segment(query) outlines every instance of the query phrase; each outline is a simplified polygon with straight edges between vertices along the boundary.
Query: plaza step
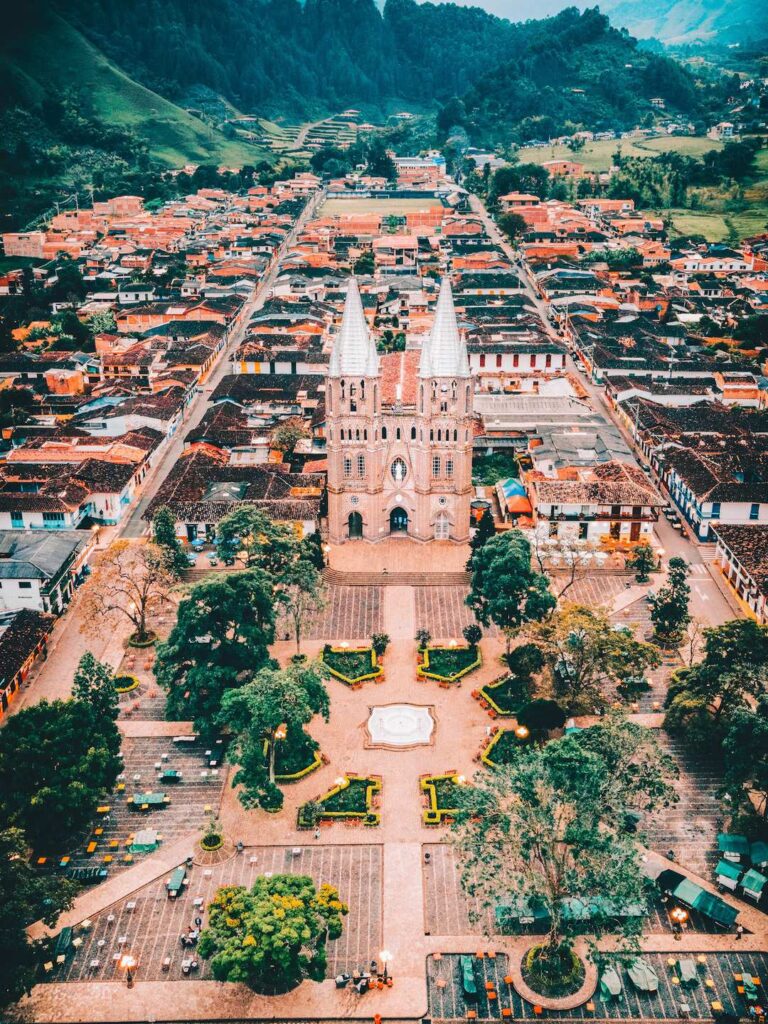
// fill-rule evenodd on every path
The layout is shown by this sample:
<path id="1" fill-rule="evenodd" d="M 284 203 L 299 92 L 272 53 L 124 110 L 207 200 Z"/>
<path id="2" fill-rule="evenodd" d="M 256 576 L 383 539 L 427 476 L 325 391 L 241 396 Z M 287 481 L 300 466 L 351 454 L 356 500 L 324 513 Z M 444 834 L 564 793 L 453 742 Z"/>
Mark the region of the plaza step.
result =
<path id="1" fill-rule="evenodd" d="M 470 574 L 466 572 L 431 572 L 427 573 L 409 572 L 349 572 L 328 568 L 322 573 L 327 583 L 335 585 L 368 587 L 377 586 L 453 586 L 468 587 L 470 580 Z"/>

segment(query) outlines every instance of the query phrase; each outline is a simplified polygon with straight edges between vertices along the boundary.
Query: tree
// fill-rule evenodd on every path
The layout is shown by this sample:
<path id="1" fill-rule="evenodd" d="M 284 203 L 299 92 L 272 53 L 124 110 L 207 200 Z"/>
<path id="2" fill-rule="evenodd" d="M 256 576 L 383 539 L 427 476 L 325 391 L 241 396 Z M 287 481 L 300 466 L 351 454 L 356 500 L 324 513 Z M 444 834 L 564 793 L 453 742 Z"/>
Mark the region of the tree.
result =
<path id="1" fill-rule="evenodd" d="M 671 730 L 684 731 L 691 720 L 705 715 L 710 718 L 716 728 L 736 711 L 762 695 L 768 683 L 768 627 L 760 626 L 752 619 L 735 619 L 718 626 L 705 629 L 704 659 L 690 668 L 678 670 L 669 686 L 665 703 L 668 709 L 664 725 Z"/>
<path id="2" fill-rule="evenodd" d="M 492 514 L 489 509 L 485 509 L 477 523 L 477 526 L 469 542 L 471 550 L 473 554 L 483 547 L 486 542 L 496 534 L 495 522 Z M 471 555 L 467 565 L 467 570 L 471 568 Z"/>
<path id="3" fill-rule="evenodd" d="M 116 332 L 116 323 L 114 313 L 110 310 L 96 312 L 90 315 L 88 319 L 88 326 L 91 332 L 94 336 L 101 333 L 112 333 Z"/>
<path id="4" fill-rule="evenodd" d="M 372 249 L 366 249 L 357 258 L 353 266 L 353 271 L 355 275 L 362 276 L 368 276 L 373 274 L 375 269 L 375 257 Z"/>
<path id="5" fill-rule="evenodd" d="M 471 623 L 463 628 L 462 633 L 468 645 L 473 647 L 478 645 L 482 637 L 482 628 L 476 623 Z"/>
<path id="6" fill-rule="evenodd" d="M 97 660 L 91 652 L 87 652 L 81 657 L 74 676 L 72 692 L 73 699 L 82 701 L 92 707 L 97 716 L 106 719 L 116 720 L 118 716 L 119 700 L 115 682 L 115 675 L 110 666 Z"/>
<path id="7" fill-rule="evenodd" d="M 627 809 L 646 812 L 677 802 L 678 798 L 673 783 L 680 775 L 675 760 L 661 749 L 653 730 L 637 724 L 618 711 L 612 711 L 594 725 L 573 734 L 573 739 L 578 745 L 599 755 L 608 770 L 602 797 L 608 810 L 618 815 Z"/>
<path id="8" fill-rule="evenodd" d="M 431 640 L 431 632 L 425 628 L 421 628 L 417 630 L 415 638 L 420 650 L 423 650 L 427 648 Z"/>
<path id="9" fill-rule="evenodd" d="M 728 721 L 723 739 L 723 749 L 725 769 L 724 788 L 737 808 L 749 793 L 754 794 L 756 808 L 763 818 L 768 817 L 768 698 L 762 696 L 754 708 L 744 706 L 736 709 Z"/>
<path id="10" fill-rule="evenodd" d="M 183 546 L 176 533 L 175 517 L 167 506 L 161 506 L 153 515 L 152 524 L 155 543 L 160 547 L 165 554 L 167 567 L 175 577 L 179 578 L 188 568 L 187 557 Z"/>
<path id="11" fill-rule="evenodd" d="M 620 692 L 633 688 L 649 668 L 657 667 L 661 661 L 658 649 L 653 645 L 637 639 L 629 628 L 614 628 L 605 611 L 574 604 L 568 604 L 554 612 L 548 619 L 529 628 L 528 635 L 539 647 L 550 672 L 554 694 L 564 705 L 570 714 L 593 712 L 603 708 L 615 698 L 606 691 L 610 685 Z"/>
<path id="12" fill-rule="evenodd" d="M 317 663 L 293 664 L 286 669 L 262 668 L 244 686 L 223 695 L 217 723 L 232 734 L 233 741 L 228 750 L 228 759 L 238 767 L 233 779 L 233 786 L 241 785 L 240 801 L 247 808 L 261 806 L 280 807 L 283 799 L 276 788 L 275 771 L 276 746 L 280 742 L 301 742 L 307 740 L 303 727 L 318 713 L 328 720 L 330 704 L 320 667 Z"/>
<path id="13" fill-rule="evenodd" d="M 318 531 L 313 531 L 302 538 L 299 545 L 299 558 L 309 562 L 318 570 L 322 572 L 325 567 L 326 561 L 321 535 Z"/>
<path id="14" fill-rule="evenodd" d="M 251 675 L 269 662 L 269 645 L 274 641 L 274 615 L 273 582 L 264 571 L 256 569 L 211 576 L 192 587 L 187 597 L 180 602 L 176 624 L 165 642 L 158 644 L 155 670 L 158 683 L 167 691 L 166 714 L 169 719 L 193 720 L 198 731 L 210 736 L 221 705 L 222 697 L 227 690 L 243 685 Z"/>
<path id="15" fill-rule="evenodd" d="M 289 991 L 305 979 L 323 980 L 327 963 L 326 942 L 341 937 L 343 916 L 349 911 L 335 888 L 329 885 L 317 887 L 311 877 L 298 875 L 276 875 L 271 877 L 259 876 L 250 890 L 240 887 L 220 888 L 208 908 L 209 926 L 202 932 L 198 946 L 201 957 L 210 958 L 214 979 L 245 984 L 257 991 L 272 994 Z"/>
<path id="16" fill-rule="evenodd" d="M 108 624 L 114 625 L 122 619 L 128 619 L 134 626 L 133 640 L 143 644 L 152 638 L 147 623 L 150 616 L 160 611 L 167 604 L 173 580 L 164 551 L 156 544 L 132 544 L 122 540 L 114 543 L 98 558 L 93 573 L 83 588 L 82 606 L 83 632 L 102 632 Z"/>
<path id="17" fill-rule="evenodd" d="M 390 643 L 390 638 L 388 634 L 384 633 L 374 633 L 371 637 L 371 646 L 378 658 L 382 658 L 384 655 Z"/>
<path id="18" fill-rule="evenodd" d="M 605 798 L 607 791 L 615 792 L 615 783 L 603 758 L 568 736 L 545 745 L 521 747 L 513 763 L 476 776 L 473 785 L 462 788 L 458 794 L 460 805 L 454 828 L 462 865 L 462 882 L 466 893 L 484 907 L 525 907 L 546 912 L 548 932 L 541 956 L 554 959 L 562 944 L 585 926 L 595 936 L 607 931 L 634 948 L 641 925 L 640 919 L 621 918 L 614 909 L 634 905 L 647 908 L 646 882 L 641 866 L 639 848 L 624 832 Z M 595 901 L 589 922 L 575 920 L 565 912 L 569 900 Z"/>
<path id="19" fill-rule="evenodd" d="M 292 455 L 299 441 L 309 437 L 311 433 L 301 418 L 293 417 L 279 423 L 272 432 L 271 441 L 271 447 L 287 455 Z"/>
<path id="20" fill-rule="evenodd" d="M 325 587 L 321 573 L 309 562 L 301 559 L 287 566 L 283 573 L 276 593 L 276 597 L 281 606 L 283 613 L 290 621 L 296 645 L 296 651 L 300 654 L 302 634 L 305 624 L 326 605 Z"/>
<path id="21" fill-rule="evenodd" d="M 40 957 L 40 951 L 27 935 L 26 928 L 40 919 L 52 929 L 60 913 L 69 909 L 78 890 L 77 885 L 58 876 L 38 874 L 30 864 L 28 847 L 23 831 L 19 829 L 0 830 L 0 892 L 4 893 L 0 906 L 0 1008 L 16 1001 L 25 993 L 30 992 L 36 980 Z"/>
<path id="22" fill-rule="evenodd" d="M 526 220 L 520 214 L 512 212 L 502 214 L 498 217 L 497 222 L 499 228 L 508 239 L 513 242 L 528 231 L 528 226 Z"/>
<path id="23" fill-rule="evenodd" d="M 478 621 L 485 625 L 494 622 L 502 631 L 506 639 L 506 649 L 508 654 L 513 636 L 524 622 L 541 619 L 555 607 L 556 601 L 550 590 L 546 576 L 531 569 L 531 547 L 519 530 L 511 530 L 488 540 L 470 559 L 471 587 L 466 602 L 474 611 Z"/>
<path id="24" fill-rule="evenodd" d="M 626 560 L 626 567 L 635 571 L 635 579 L 637 583 L 647 583 L 650 578 L 650 572 L 654 571 L 657 565 L 657 559 L 652 547 L 649 543 L 642 543 L 636 545 Z"/>
<path id="25" fill-rule="evenodd" d="M 688 608 L 690 589 L 686 581 L 690 570 L 685 560 L 678 557 L 674 557 L 669 560 L 667 583 L 654 594 L 649 594 L 648 599 L 651 606 L 651 619 L 654 624 L 656 636 L 662 641 L 670 643 L 679 642 L 690 619 Z"/>
<path id="26" fill-rule="evenodd" d="M 257 506 L 242 504 L 220 520 L 217 529 L 217 552 L 223 560 L 240 556 L 248 569 L 259 568 L 278 576 L 297 556 L 299 542 L 293 529 L 286 524 L 276 522 Z"/>
<path id="27" fill-rule="evenodd" d="M 566 715 L 564 710 L 556 701 L 543 698 L 537 698 L 525 705 L 517 714 L 518 725 L 528 729 L 534 741 L 541 741 L 547 738 L 548 734 L 553 730 L 562 728 L 566 720 Z"/>
<path id="28" fill-rule="evenodd" d="M 122 764 L 120 757 L 120 735 L 113 720 L 99 715 L 93 707 L 80 700 L 40 702 L 23 709 L 9 719 L 0 732 L 0 826 L 24 829 L 32 846 L 48 851 L 58 851 L 89 823 L 99 799 L 111 790 Z"/>

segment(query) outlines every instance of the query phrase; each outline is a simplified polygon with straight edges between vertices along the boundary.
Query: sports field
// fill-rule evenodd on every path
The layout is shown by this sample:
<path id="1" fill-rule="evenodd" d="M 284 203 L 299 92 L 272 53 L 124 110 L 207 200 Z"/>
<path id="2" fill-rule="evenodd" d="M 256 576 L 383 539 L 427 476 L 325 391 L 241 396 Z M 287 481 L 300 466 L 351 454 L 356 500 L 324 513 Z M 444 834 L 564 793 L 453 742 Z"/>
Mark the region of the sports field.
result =
<path id="1" fill-rule="evenodd" d="M 425 195 L 424 198 L 335 198 L 327 200 L 319 210 L 318 216 L 352 216 L 368 213 L 392 214 L 396 215 L 428 209 L 440 205 L 440 201 L 431 195 Z"/>
<path id="2" fill-rule="evenodd" d="M 630 157 L 652 157 L 662 152 L 675 152 L 694 157 L 699 157 L 706 151 L 722 148 L 722 143 L 706 138 L 681 136 L 677 137 L 639 138 L 606 140 L 586 143 L 582 150 L 574 152 L 566 146 L 551 146 L 520 149 L 519 154 L 521 162 L 541 163 L 554 159 L 573 160 L 583 164 L 588 171 L 607 171 L 611 168 L 613 154 L 620 148 L 623 155 Z"/>

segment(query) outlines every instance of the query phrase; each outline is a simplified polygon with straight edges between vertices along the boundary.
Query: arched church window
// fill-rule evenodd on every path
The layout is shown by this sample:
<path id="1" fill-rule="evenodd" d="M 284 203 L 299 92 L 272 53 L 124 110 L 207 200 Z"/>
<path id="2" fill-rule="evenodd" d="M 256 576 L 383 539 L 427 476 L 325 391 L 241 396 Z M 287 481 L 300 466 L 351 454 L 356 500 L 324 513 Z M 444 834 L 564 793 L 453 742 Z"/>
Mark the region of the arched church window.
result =
<path id="1" fill-rule="evenodd" d="M 440 406 L 440 412 L 443 413 L 447 413 L 448 411 L 448 403 L 445 401 L 441 401 Z"/>
<path id="2" fill-rule="evenodd" d="M 453 477 L 454 466 L 453 459 L 447 458 L 445 464 L 445 476 L 449 478 Z"/>
<path id="3" fill-rule="evenodd" d="M 366 441 L 368 440 L 367 431 L 367 429 L 364 429 L 363 432 L 363 440 Z"/>
<path id="4" fill-rule="evenodd" d="M 364 477 L 366 468 L 365 456 L 360 453 L 357 457 L 357 472 L 359 477 Z"/>
<path id="5" fill-rule="evenodd" d="M 365 398 L 365 381 L 361 379 L 360 386 L 360 392 L 361 398 L 364 402 Z"/>
<path id="6" fill-rule="evenodd" d="M 401 440 L 401 428 L 399 427 L 397 428 L 396 429 L 396 440 L 399 441 Z"/>
<path id="7" fill-rule="evenodd" d="M 355 434 L 355 438 L 358 442 L 360 439 L 360 430 L 358 429 L 356 429 Z"/>
<path id="8" fill-rule="evenodd" d="M 352 473 L 352 462 L 351 458 L 347 456 L 343 460 L 343 474 L 345 478 L 351 477 Z"/>
<path id="9" fill-rule="evenodd" d="M 405 480 L 407 473 L 407 466 L 403 459 L 398 457 L 393 462 L 391 466 L 391 473 L 392 477 L 397 484 Z"/>
<path id="10" fill-rule="evenodd" d="M 386 440 L 387 438 L 387 428 L 384 424 L 381 429 L 381 434 L 382 440 Z"/>
<path id="11" fill-rule="evenodd" d="M 458 431 L 454 428 L 453 434 L 453 438 L 454 442 L 458 442 Z"/>
<path id="12" fill-rule="evenodd" d="M 340 381 L 341 395 L 342 400 L 346 399 L 345 398 L 345 382 L 343 379 Z"/>
<path id="13" fill-rule="evenodd" d="M 350 403 L 349 407 L 351 412 L 357 412 L 356 391 L 356 386 L 353 384 L 351 384 L 349 390 Z"/>
<path id="14" fill-rule="evenodd" d="M 432 460 L 432 477 L 439 477 L 441 470 L 441 460 L 439 456 L 434 456 Z"/>
<path id="15" fill-rule="evenodd" d="M 455 401 L 457 396 L 457 385 L 455 380 L 451 383 L 451 388 L 453 401 Z"/>
<path id="16" fill-rule="evenodd" d="M 411 427 L 411 431 L 410 434 L 411 440 L 416 440 L 416 429 L 415 425 Z"/>

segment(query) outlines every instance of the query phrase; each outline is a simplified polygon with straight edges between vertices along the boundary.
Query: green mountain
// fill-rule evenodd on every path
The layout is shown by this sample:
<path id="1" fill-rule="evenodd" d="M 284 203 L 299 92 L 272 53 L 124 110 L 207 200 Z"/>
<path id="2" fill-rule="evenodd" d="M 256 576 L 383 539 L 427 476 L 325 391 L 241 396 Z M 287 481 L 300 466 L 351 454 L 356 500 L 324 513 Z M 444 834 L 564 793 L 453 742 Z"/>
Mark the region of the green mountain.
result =
<path id="1" fill-rule="evenodd" d="M 600 7 L 617 27 L 624 27 L 640 38 L 656 38 L 667 44 L 676 44 L 700 41 L 714 41 L 723 44 L 768 38 L 768 7 L 752 0 L 655 0 L 651 5 L 645 0 L 603 0 Z"/>
<path id="2" fill-rule="evenodd" d="M 0 38 L 0 108 L 18 106 L 32 111 L 46 99 L 72 91 L 83 104 L 85 114 L 110 126 L 128 130 L 145 143 L 151 155 L 169 166 L 202 161 L 239 165 L 257 160 L 264 154 L 252 146 L 228 139 L 166 98 L 138 83 L 112 62 L 64 19 L 41 5 L 33 3 L 6 23 L 7 30 Z"/>

